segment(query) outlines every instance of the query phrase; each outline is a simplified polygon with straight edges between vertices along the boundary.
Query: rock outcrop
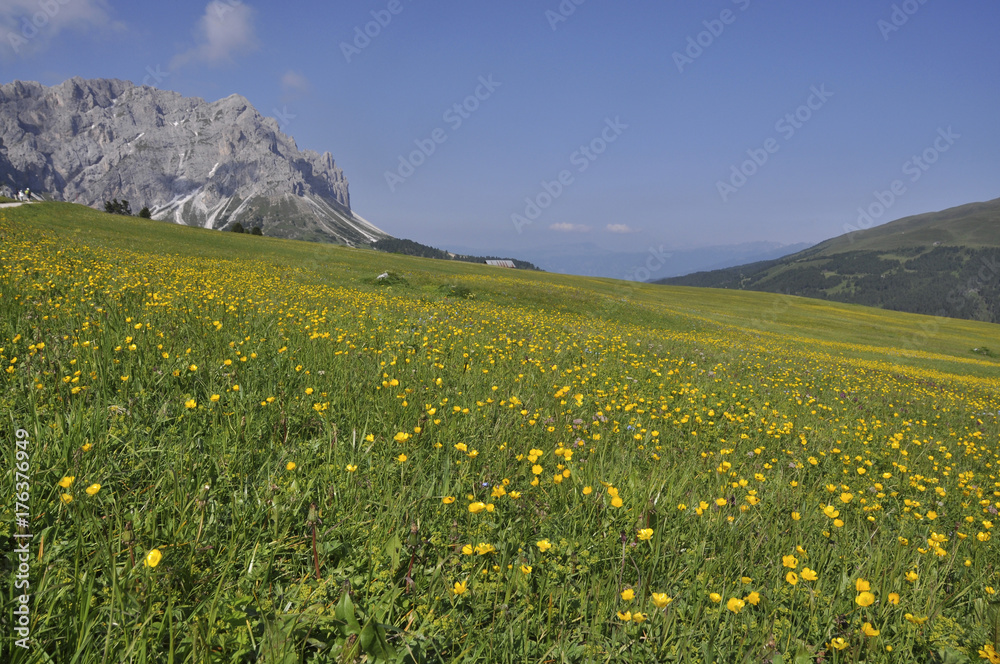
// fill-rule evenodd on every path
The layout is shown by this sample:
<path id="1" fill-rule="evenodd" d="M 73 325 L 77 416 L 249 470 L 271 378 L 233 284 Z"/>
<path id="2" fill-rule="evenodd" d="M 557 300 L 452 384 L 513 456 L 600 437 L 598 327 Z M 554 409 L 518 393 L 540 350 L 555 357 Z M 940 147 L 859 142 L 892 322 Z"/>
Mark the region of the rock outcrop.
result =
<path id="1" fill-rule="evenodd" d="M 220 230 L 239 222 L 245 227 L 261 226 L 265 235 L 359 245 L 389 236 L 351 211 L 347 179 L 330 154 L 298 149 L 293 139 L 281 132 L 276 120 L 260 115 L 245 98 L 236 94 L 214 102 L 119 80 L 74 78 L 53 87 L 18 81 L 0 86 L 0 183 L 15 189 L 27 187 L 55 198 L 101 208 L 107 199 L 128 199 L 134 211 L 147 205 L 156 219 Z"/>

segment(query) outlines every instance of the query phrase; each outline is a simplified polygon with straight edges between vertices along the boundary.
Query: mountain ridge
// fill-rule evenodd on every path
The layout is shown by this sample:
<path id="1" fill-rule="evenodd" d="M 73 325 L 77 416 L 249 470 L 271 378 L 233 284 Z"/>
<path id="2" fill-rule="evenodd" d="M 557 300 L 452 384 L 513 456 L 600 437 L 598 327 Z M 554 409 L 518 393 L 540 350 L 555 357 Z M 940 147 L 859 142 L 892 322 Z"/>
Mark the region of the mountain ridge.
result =
<path id="1" fill-rule="evenodd" d="M 805 250 L 782 258 L 659 280 L 653 283 L 782 293 L 878 307 L 907 312 L 994 322 L 1000 322 L 1000 198 L 897 219 L 870 229 L 856 231 L 827 240 Z"/>
<path id="2" fill-rule="evenodd" d="M 348 181 L 330 153 L 299 149 L 293 138 L 283 134 L 276 119 L 262 116 L 245 97 L 236 93 L 213 102 L 116 79 L 73 79 L 48 87 L 36 82 L 15 81 L 0 86 L 0 184 L 49 194 L 52 198 L 97 207 L 114 198 L 131 200 L 137 207 L 148 206 L 154 219 L 220 230 L 239 222 L 246 226 L 260 226 L 269 236 L 365 245 L 391 236 L 351 211 Z"/>

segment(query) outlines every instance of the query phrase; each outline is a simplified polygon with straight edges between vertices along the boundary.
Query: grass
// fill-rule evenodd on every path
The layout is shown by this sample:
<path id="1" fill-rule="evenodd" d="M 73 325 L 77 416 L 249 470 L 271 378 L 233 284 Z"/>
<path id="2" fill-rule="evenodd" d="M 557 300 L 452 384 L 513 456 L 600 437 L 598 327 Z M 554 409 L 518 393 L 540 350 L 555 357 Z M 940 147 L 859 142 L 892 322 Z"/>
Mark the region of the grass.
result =
<path id="1" fill-rule="evenodd" d="M 996 229 L 997 216 L 1000 211 L 1000 198 L 989 201 L 973 203 L 941 211 L 911 216 L 865 230 L 848 234 L 826 241 L 807 251 L 811 254 L 826 255 L 850 251 L 869 251 L 890 252 L 894 250 L 930 247 L 936 242 L 946 246 L 956 246 L 972 248 L 995 248 L 1000 242 Z"/>
<path id="2" fill-rule="evenodd" d="M 10 619 L 19 591 L 4 583 L 2 660 L 14 662 L 664 662 L 922 662 L 978 660 L 1000 644 L 998 549 L 992 531 L 1000 501 L 1000 360 L 973 350 L 996 346 L 996 325 L 916 316 L 759 293 L 673 288 L 519 271 L 180 227 L 52 203 L 0 211 L 0 401 L 11 463 L 26 463 L 27 489 L 13 473 L 3 474 L 3 495 L 29 492 L 31 650 L 14 647 Z M 0 531 L 15 534 L 15 505 L 7 502 Z M 3 571 L 16 569 L 8 548 Z"/>

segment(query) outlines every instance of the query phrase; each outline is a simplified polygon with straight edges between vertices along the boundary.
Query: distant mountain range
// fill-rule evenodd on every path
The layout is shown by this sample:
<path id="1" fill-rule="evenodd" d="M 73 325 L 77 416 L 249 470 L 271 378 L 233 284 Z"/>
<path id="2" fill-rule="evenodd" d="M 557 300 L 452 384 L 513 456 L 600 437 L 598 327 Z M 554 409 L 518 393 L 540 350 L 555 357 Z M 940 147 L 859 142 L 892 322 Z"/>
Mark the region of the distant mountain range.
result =
<path id="1" fill-rule="evenodd" d="M 854 231 L 777 260 L 763 261 L 675 278 L 660 279 L 655 283 L 764 291 L 827 299 L 909 312 L 995 322 L 1000 322 L 1000 199 L 900 219 L 871 229 Z"/>
<path id="2" fill-rule="evenodd" d="M 50 88 L 34 82 L 17 81 L 0 86 L 0 184 L 16 190 L 26 187 L 57 200 L 80 203 L 102 209 L 105 201 L 125 198 L 135 210 L 148 205 L 155 219 L 222 230 L 238 222 L 247 227 L 261 227 L 266 235 L 358 245 L 391 237 L 351 211 L 348 182 L 330 154 L 298 149 L 293 139 L 281 132 L 277 121 L 260 115 L 243 96 L 233 95 L 214 102 L 118 80 L 73 78 Z"/>
<path id="3" fill-rule="evenodd" d="M 569 274 L 639 281 L 682 275 L 701 270 L 711 270 L 751 262 L 777 258 L 807 248 L 808 244 L 787 245 L 775 242 L 754 242 L 735 245 L 705 247 L 691 250 L 668 250 L 661 246 L 651 246 L 644 251 L 616 251 L 588 243 L 571 243 L 554 247 L 505 249 L 505 251 L 533 264 L 546 271 Z M 449 246 L 452 251 L 469 254 L 481 253 L 481 249 L 455 246 Z"/>

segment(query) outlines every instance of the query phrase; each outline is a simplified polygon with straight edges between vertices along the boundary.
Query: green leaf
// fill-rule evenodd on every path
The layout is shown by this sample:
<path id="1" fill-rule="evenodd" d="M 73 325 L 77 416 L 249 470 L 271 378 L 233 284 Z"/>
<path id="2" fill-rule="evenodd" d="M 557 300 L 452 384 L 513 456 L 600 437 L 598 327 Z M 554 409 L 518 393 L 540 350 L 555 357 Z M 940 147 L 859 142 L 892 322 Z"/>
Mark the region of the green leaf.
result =
<path id="1" fill-rule="evenodd" d="M 387 641 L 385 632 L 381 625 L 375 622 L 374 619 L 369 619 L 361 633 L 360 638 L 362 650 L 376 659 L 389 660 L 394 660 L 397 656 L 396 651 Z"/>
<path id="2" fill-rule="evenodd" d="M 944 646 L 938 649 L 938 656 L 942 664 L 968 664 L 971 660 L 967 655 L 948 646 Z"/>
<path id="3" fill-rule="evenodd" d="M 385 545 L 385 554 L 390 557 L 391 561 L 390 569 L 394 571 L 398 568 L 402 546 L 399 536 L 395 533 Z"/>
<path id="4" fill-rule="evenodd" d="M 348 591 L 344 591 L 335 609 L 335 617 L 339 620 L 343 621 L 346 625 L 344 628 L 345 634 L 353 634 L 357 635 L 361 633 L 361 627 L 357 620 L 355 612 L 355 608 Z"/>

